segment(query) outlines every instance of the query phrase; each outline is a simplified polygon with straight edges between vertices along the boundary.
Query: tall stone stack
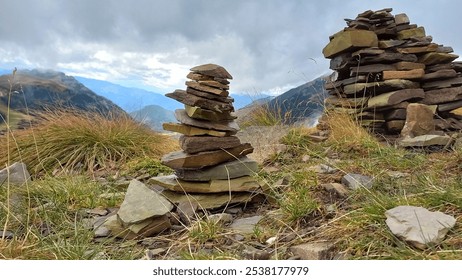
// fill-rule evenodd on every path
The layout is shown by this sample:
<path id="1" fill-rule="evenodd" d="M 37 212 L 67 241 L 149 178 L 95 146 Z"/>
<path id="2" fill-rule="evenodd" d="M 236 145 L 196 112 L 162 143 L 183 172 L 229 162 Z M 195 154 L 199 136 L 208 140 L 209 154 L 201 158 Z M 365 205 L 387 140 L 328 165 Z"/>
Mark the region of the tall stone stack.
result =
<path id="1" fill-rule="evenodd" d="M 149 181 L 171 191 L 180 193 L 215 194 L 237 192 L 252 192 L 257 190 L 261 187 L 252 176 L 258 169 L 257 163 L 245 156 L 253 152 L 253 147 L 248 143 L 241 143 L 239 138 L 234 135 L 240 130 L 235 122 L 233 99 L 229 97 L 229 80 L 233 77 L 221 66 L 210 63 L 192 68 L 187 76 L 190 80 L 186 81 L 187 90 L 176 90 L 165 95 L 184 104 L 185 108 L 174 111 L 179 123 L 164 123 L 162 127 L 166 130 L 180 133 L 179 143 L 182 150 L 165 155 L 162 159 L 162 163 L 175 171 L 175 175 L 152 177 Z"/>
<path id="2" fill-rule="evenodd" d="M 330 59 L 330 69 L 335 71 L 330 82 L 325 83 L 330 95 L 325 101 L 327 108 L 355 115 L 363 126 L 379 133 L 390 134 L 399 134 L 405 125 L 408 103 L 418 103 L 428 105 L 434 114 L 435 130 L 448 131 L 462 129 L 462 62 L 453 62 L 459 56 L 453 53 L 453 48 L 432 42 L 432 37 L 426 35 L 424 27 L 411 24 L 407 15 L 403 13 L 392 16 L 392 8 L 375 11 L 366 11 L 360 14 L 354 19 L 345 19 L 347 28 L 331 36 L 330 41 L 323 50 L 324 56 Z"/>

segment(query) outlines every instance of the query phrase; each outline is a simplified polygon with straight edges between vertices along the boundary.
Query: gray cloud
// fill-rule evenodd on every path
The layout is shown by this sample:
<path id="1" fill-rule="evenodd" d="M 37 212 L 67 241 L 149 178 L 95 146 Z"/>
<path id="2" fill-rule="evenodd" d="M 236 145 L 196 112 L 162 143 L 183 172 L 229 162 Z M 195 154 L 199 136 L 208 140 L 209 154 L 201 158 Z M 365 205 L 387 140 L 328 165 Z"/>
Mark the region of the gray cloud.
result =
<path id="1" fill-rule="evenodd" d="M 458 13 L 461 4 L 457 1 L 441 0 L 436 3 L 432 1 L 363 1 L 327 0 L 323 1 L 285 0 L 216 0 L 212 1 L 198 0 L 98 0 L 61 1 L 57 0 L 36 1 L 35 0 L 3 1 L 0 13 L 0 68 L 17 66 L 29 68 L 36 67 L 57 69 L 72 74 L 118 81 L 129 81 L 155 87 L 162 91 L 182 87 L 189 67 L 210 62 L 224 65 L 235 78 L 231 84 L 231 91 L 244 93 L 265 92 L 280 93 L 289 88 L 311 80 L 328 71 L 328 61 L 323 58 L 321 51 L 328 41 L 329 36 L 345 27 L 344 18 L 353 18 L 362 11 L 393 7 L 395 13 L 406 12 L 413 23 L 425 26 L 428 34 L 433 36 L 435 42 L 452 46 L 457 54 L 461 52 L 462 38 L 456 33 L 459 26 Z"/>

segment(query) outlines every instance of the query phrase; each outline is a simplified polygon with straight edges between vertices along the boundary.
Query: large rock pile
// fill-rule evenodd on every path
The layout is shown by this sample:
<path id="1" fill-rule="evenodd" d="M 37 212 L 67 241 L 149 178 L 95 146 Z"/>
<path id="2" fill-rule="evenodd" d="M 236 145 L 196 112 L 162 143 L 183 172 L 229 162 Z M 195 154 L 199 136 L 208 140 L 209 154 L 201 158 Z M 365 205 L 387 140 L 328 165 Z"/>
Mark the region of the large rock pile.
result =
<path id="1" fill-rule="evenodd" d="M 233 99 L 229 97 L 229 80 L 233 78 L 223 67 L 213 64 L 206 64 L 192 68 L 187 76 L 190 80 L 186 82 L 187 90 L 176 90 L 165 95 L 184 104 L 186 109 L 176 110 L 175 115 L 179 123 L 166 123 L 162 126 L 165 130 L 177 132 L 182 134 L 179 140 L 182 151 L 178 151 L 165 155 L 162 159 L 163 164 L 175 170 L 175 175 L 154 177 L 150 179 L 150 183 L 160 186 L 174 192 L 183 193 L 198 193 L 202 194 L 217 193 L 227 194 L 233 192 L 252 192 L 259 189 L 260 185 L 251 175 L 257 171 L 257 163 L 245 156 L 253 152 L 253 147 L 248 143 L 241 143 L 240 139 L 234 135 L 240 130 L 234 120 L 235 116 L 231 113 L 234 111 Z"/>
<path id="2" fill-rule="evenodd" d="M 452 62 L 459 56 L 452 53 L 453 48 L 432 42 L 432 37 L 426 35 L 424 27 L 411 24 L 407 15 L 403 13 L 393 16 L 390 8 L 376 11 L 366 11 L 360 14 L 354 19 L 345 19 L 348 27 L 330 37 L 330 41 L 323 50 L 324 56 L 330 59 L 330 69 L 336 71 L 331 82 L 326 82 L 326 88 L 331 95 L 325 101 L 328 108 L 347 112 L 357 116 L 362 125 L 378 133 L 391 134 L 400 134 L 405 125 L 409 103 L 429 105 L 426 110 L 431 110 L 434 115 L 434 122 L 424 134 L 428 134 L 431 130 L 448 131 L 462 129 L 462 62 Z M 413 137 L 420 135 L 403 135 Z"/>

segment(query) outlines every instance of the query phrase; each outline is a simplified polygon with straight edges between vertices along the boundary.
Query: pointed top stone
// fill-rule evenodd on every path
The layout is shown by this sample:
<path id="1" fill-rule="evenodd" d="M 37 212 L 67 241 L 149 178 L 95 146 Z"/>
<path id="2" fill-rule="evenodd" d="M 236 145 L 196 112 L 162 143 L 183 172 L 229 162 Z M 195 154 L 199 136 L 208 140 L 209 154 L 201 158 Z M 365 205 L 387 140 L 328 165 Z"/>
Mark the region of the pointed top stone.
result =
<path id="1" fill-rule="evenodd" d="M 214 64 L 204 64 L 191 68 L 190 70 L 197 73 L 204 75 L 220 78 L 229 79 L 234 79 L 231 75 L 226 69 L 221 66 Z"/>

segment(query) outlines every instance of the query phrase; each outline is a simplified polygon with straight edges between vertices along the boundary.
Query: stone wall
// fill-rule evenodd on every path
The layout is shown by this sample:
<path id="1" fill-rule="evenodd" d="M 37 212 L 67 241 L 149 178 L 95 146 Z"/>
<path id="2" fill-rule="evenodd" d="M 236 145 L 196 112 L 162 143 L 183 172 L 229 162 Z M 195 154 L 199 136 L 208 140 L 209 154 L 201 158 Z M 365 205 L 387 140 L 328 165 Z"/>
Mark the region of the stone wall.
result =
<path id="1" fill-rule="evenodd" d="M 391 8 L 375 11 L 366 11 L 360 14 L 354 19 L 345 19 L 347 27 L 330 37 L 330 41 L 323 50 L 324 56 L 330 60 L 330 69 L 335 71 L 326 85 L 329 95 L 325 102 L 327 110 L 342 111 L 356 116 L 361 125 L 377 133 L 388 135 L 400 134 L 406 123 L 407 111 L 409 103 L 419 103 L 425 105 L 432 111 L 435 130 L 446 133 L 462 129 L 462 62 L 454 62 L 458 57 L 451 47 L 435 43 L 432 38 L 426 34 L 424 27 L 410 23 L 408 16 L 404 13 L 393 15 Z"/>

